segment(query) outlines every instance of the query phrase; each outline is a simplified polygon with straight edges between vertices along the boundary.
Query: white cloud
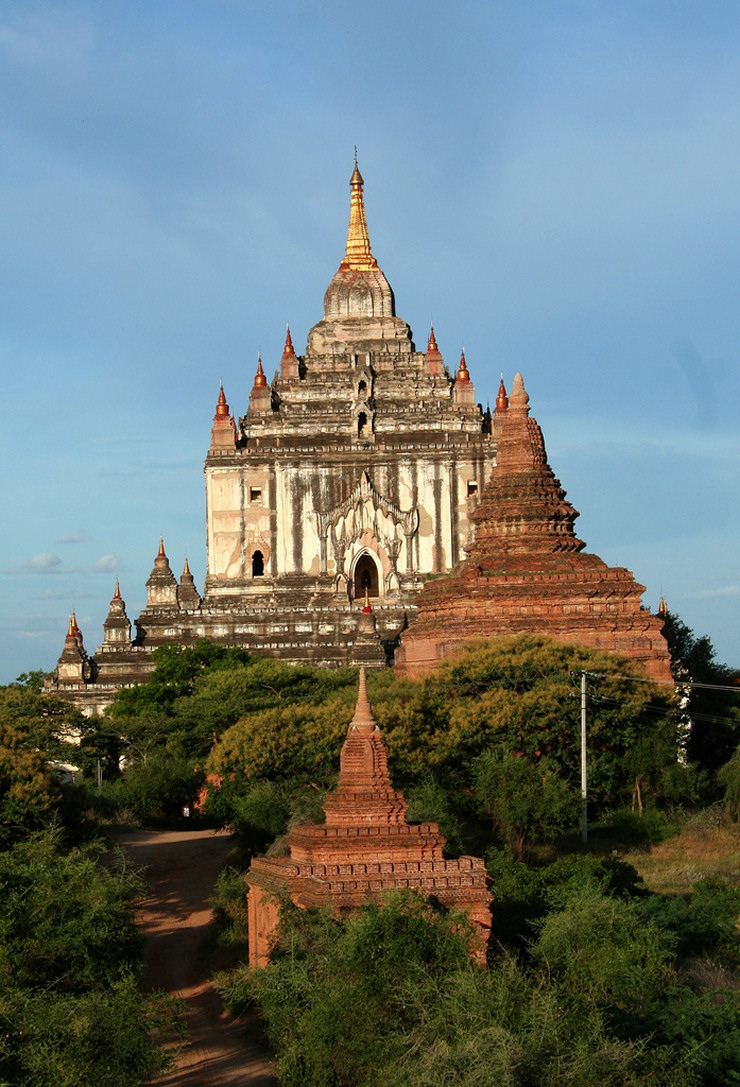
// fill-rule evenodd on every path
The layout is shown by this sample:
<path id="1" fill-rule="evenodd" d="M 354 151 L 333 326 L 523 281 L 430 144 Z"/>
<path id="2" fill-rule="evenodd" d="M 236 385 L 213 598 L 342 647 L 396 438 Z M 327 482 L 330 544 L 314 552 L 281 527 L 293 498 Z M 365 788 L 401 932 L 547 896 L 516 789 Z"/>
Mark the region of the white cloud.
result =
<path id="1" fill-rule="evenodd" d="M 88 534 L 81 530 L 78 532 L 73 534 L 63 535 L 55 540 L 55 544 L 60 545 L 66 545 L 77 544 L 89 541 L 90 539 Z"/>
<path id="2" fill-rule="evenodd" d="M 121 558 L 114 554 L 107 554 L 102 556 L 94 563 L 93 568 L 95 572 L 109 573 L 111 572 L 115 573 L 125 569 L 125 564 Z"/>

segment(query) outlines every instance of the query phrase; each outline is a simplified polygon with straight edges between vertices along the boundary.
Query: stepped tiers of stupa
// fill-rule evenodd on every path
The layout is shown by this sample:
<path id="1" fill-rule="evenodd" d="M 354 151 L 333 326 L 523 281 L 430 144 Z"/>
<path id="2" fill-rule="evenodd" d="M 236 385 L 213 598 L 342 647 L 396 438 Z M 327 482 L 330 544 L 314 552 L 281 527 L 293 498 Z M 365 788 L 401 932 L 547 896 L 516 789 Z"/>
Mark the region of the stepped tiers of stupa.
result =
<path id="1" fill-rule="evenodd" d="M 394 790 L 389 773 L 386 747 L 369 705 L 362 668 L 357 705 L 341 751 L 339 784 L 324 803 L 325 823 L 297 826 L 288 835 L 285 856 L 254 858 L 248 873 L 249 959 L 251 966 L 265 966 L 278 923 L 280 897 L 286 893 L 298 907 L 327 906 L 341 917 L 390 890 L 410 888 L 445 907 L 466 911 L 476 933 L 475 957 L 484 962 L 491 921 L 491 899 L 483 860 L 472 856 L 446 860 L 443 855 L 444 839 L 436 823 L 407 824 L 407 804 L 402 794 Z"/>
<path id="2" fill-rule="evenodd" d="M 520 374 L 516 375 L 509 398 L 502 380 L 493 417 L 493 435 L 497 449 L 495 466 L 473 517 L 476 532 L 467 558 L 453 573 L 428 583 L 418 598 L 418 617 L 412 628 L 404 634 L 396 658 L 397 671 L 416 678 L 471 639 L 526 632 L 611 651 L 640 662 L 653 679 L 671 682 L 670 658 L 662 631 L 663 621 L 641 606 L 642 587 L 627 569 L 607 566 L 598 556 L 583 552 L 585 544 L 576 537 L 573 525 L 577 515 L 548 464 L 542 432 L 529 413 L 529 398 Z"/>
<path id="3" fill-rule="evenodd" d="M 188 645 L 203 637 L 224 645 L 238 645 L 294 663 L 387 665 L 403 628 L 414 618 L 414 599 L 425 577 L 450 570 L 464 557 L 472 531 L 471 515 L 495 461 L 489 415 L 478 405 L 464 354 L 453 374 L 447 369 L 432 329 L 425 352 L 416 350 L 409 325 L 396 316 L 394 294 L 371 249 L 364 208 L 363 181 L 356 163 L 350 182 L 350 214 L 345 253 L 325 293 L 323 318 L 309 331 L 305 353 L 297 356 L 289 329 L 274 379 L 269 383 L 260 357 L 244 415 L 236 420 L 220 387 L 205 465 L 207 573 L 201 599 L 187 567 L 178 583 L 161 543 L 147 587 L 147 605 L 137 620 L 133 641 L 118 589 L 112 602 L 102 647 L 90 658 L 76 645 L 77 671 L 70 661 L 48 683 L 88 711 L 109 703 L 116 687 L 147 678 L 153 648 L 169 642 Z M 366 593 L 371 603 L 370 619 L 363 609 Z"/>

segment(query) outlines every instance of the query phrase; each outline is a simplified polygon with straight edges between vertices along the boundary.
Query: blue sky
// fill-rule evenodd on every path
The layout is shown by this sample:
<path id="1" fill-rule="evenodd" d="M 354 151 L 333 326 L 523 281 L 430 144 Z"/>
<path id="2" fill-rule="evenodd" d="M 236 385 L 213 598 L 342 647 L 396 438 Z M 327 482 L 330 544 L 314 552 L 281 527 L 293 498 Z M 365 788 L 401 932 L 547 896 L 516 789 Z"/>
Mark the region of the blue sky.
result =
<path id="1" fill-rule="evenodd" d="M 0 683 L 34 667 L 53 668 L 73 606 L 90 652 L 99 644 L 116 573 L 132 620 L 142 608 L 160 533 L 178 575 L 186 552 L 200 589 L 205 571 L 203 462 L 220 379 L 234 412 L 244 414 L 260 349 L 270 377 L 281 355 L 286 320 L 299 352 L 322 311 L 323 293 L 344 251 L 353 145 L 358 145 L 372 246 L 422 349 L 432 316 L 440 348 L 453 365 L 463 344 L 479 400 L 494 399 L 500 376 L 522 371 L 553 467 L 581 515 L 576 527 L 589 550 L 634 572 L 652 608 L 660 596 L 698 633 L 711 635 L 721 660 L 739 667 L 740 407 L 740 13 L 736 3 L 649 0 L 488 0 L 484 2 L 281 2 L 277 0 L 0 0 L 0 336 L 3 534 L 0 538 Z"/>

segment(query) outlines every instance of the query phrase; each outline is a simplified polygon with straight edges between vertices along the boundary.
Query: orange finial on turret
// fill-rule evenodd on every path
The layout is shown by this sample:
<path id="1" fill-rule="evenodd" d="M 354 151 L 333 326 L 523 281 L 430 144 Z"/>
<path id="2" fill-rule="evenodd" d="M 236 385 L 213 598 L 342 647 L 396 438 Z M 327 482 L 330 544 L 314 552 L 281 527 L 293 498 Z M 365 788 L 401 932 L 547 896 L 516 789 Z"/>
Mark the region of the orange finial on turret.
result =
<path id="1" fill-rule="evenodd" d="M 466 383 L 470 381 L 470 376 L 467 367 L 465 358 L 464 347 L 461 353 L 459 368 L 456 377 L 456 381 L 463 383 Z"/>
<path id="2" fill-rule="evenodd" d="M 258 365 L 254 383 L 254 388 L 264 387 L 268 384 L 262 366 L 261 355 L 258 355 Z"/>
<path id="3" fill-rule="evenodd" d="M 287 325 L 286 338 L 282 358 L 285 359 L 295 357 L 295 353 L 291 335 L 289 325 Z"/>
<path id="4" fill-rule="evenodd" d="M 186 554 L 184 562 L 183 575 L 190 575 L 191 571 L 190 572 L 188 558 Z"/>
<path id="5" fill-rule="evenodd" d="M 431 354 L 438 355 L 439 351 L 434 331 L 433 325 L 431 325 L 426 354 Z"/>
<path id="6" fill-rule="evenodd" d="M 223 418 L 229 418 L 229 406 L 226 400 L 222 382 L 221 384 L 215 412 L 214 421 L 215 422 Z"/>
<path id="7" fill-rule="evenodd" d="M 158 553 L 157 554 L 157 558 L 166 558 L 166 555 L 164 545 L 163 538 L 164 537 L 160 536 Z"/>
<path id="8" fill-rule="evenodd" d="M 502 373 L 498 392 L 495 410 L 498 411 L 506 411 L 509 404 L 509 400 L 506 391 Z"/>
<path id="9" fill-rule="evenodd" d="M 667 604 L 664 597 L 661 592 L 660 599 L 657 614 L 660 618 L 666 618 L 668 611 Z"/>
<path id="10" fill-rule="evenodd" d="M 361 271 L 373 270 L 377 268 L 377 262 L 372 254 L 365 215 L 363 191 L 364 182 L 359 170 L 355 151 L 354 171 L 350 180 L 351 195 L 349 223 L 345 255 L 341 263 L 340 267 Z"/>
<path id="11" fill-rule="evenodd" d="M 113 596 L 113 600 L 117 601 L 121 599 L 121 595 L 120 591 L 119 580 L 120 579 L 116 578 L 114 595 Z"/>
<path id="12" fill-rule="evenodd" d="M 79 631 L 74 610 L 73 609 L 70 616 L 66 638 L 69 639 L 75 639 Z"/>

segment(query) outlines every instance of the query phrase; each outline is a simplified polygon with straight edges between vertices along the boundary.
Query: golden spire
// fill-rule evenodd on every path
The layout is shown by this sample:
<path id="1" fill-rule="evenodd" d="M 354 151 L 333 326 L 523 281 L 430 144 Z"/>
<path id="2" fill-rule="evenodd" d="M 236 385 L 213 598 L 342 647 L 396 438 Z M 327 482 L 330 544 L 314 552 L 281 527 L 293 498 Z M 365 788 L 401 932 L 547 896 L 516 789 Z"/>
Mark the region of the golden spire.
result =
<path id="1" fill-rule="evenodd" d="M 353 173 L 350 181 L 351 195 L 349 224 L 345 256 L 339 267 L 360 271 L 369 271 L 377 268 L 377 262 L 372 254 L 365 215 L 363 189 L 364 181 L 359 171 L 355 150 L 355 160 Z"/>
<path id="2" fill-rule="evenodd" d="M 166 555 L 164 545 L 163 538 L 164 537 L 160 536 L 159 547 L 157 558 L 166 558 Z"/>
<path id="3" fill-rule="evenodd" d="M 426 354 L 440 354 L 435 336 L 433 325 L 431 325 Z"/>
<path id="4" fill-rule="evenodd" d="M 113 595 L 113 600 L 117 601 L 121 599 L 120 586 L 118 577 L 116 577 L 115 588 L 114 597 Z"/>
<path id="5" fill-rule="evenodd" d="M 74 609 L 70 616 L 67 634 L 67 639 L 76 637 L 79 632 Z"/>
<path id="6" fill-rule="evenodd" d="M 186 554 L 184 562 L 183 576 L 188 576 L 191 572 L 189 566 L 188 558 Z"/>

